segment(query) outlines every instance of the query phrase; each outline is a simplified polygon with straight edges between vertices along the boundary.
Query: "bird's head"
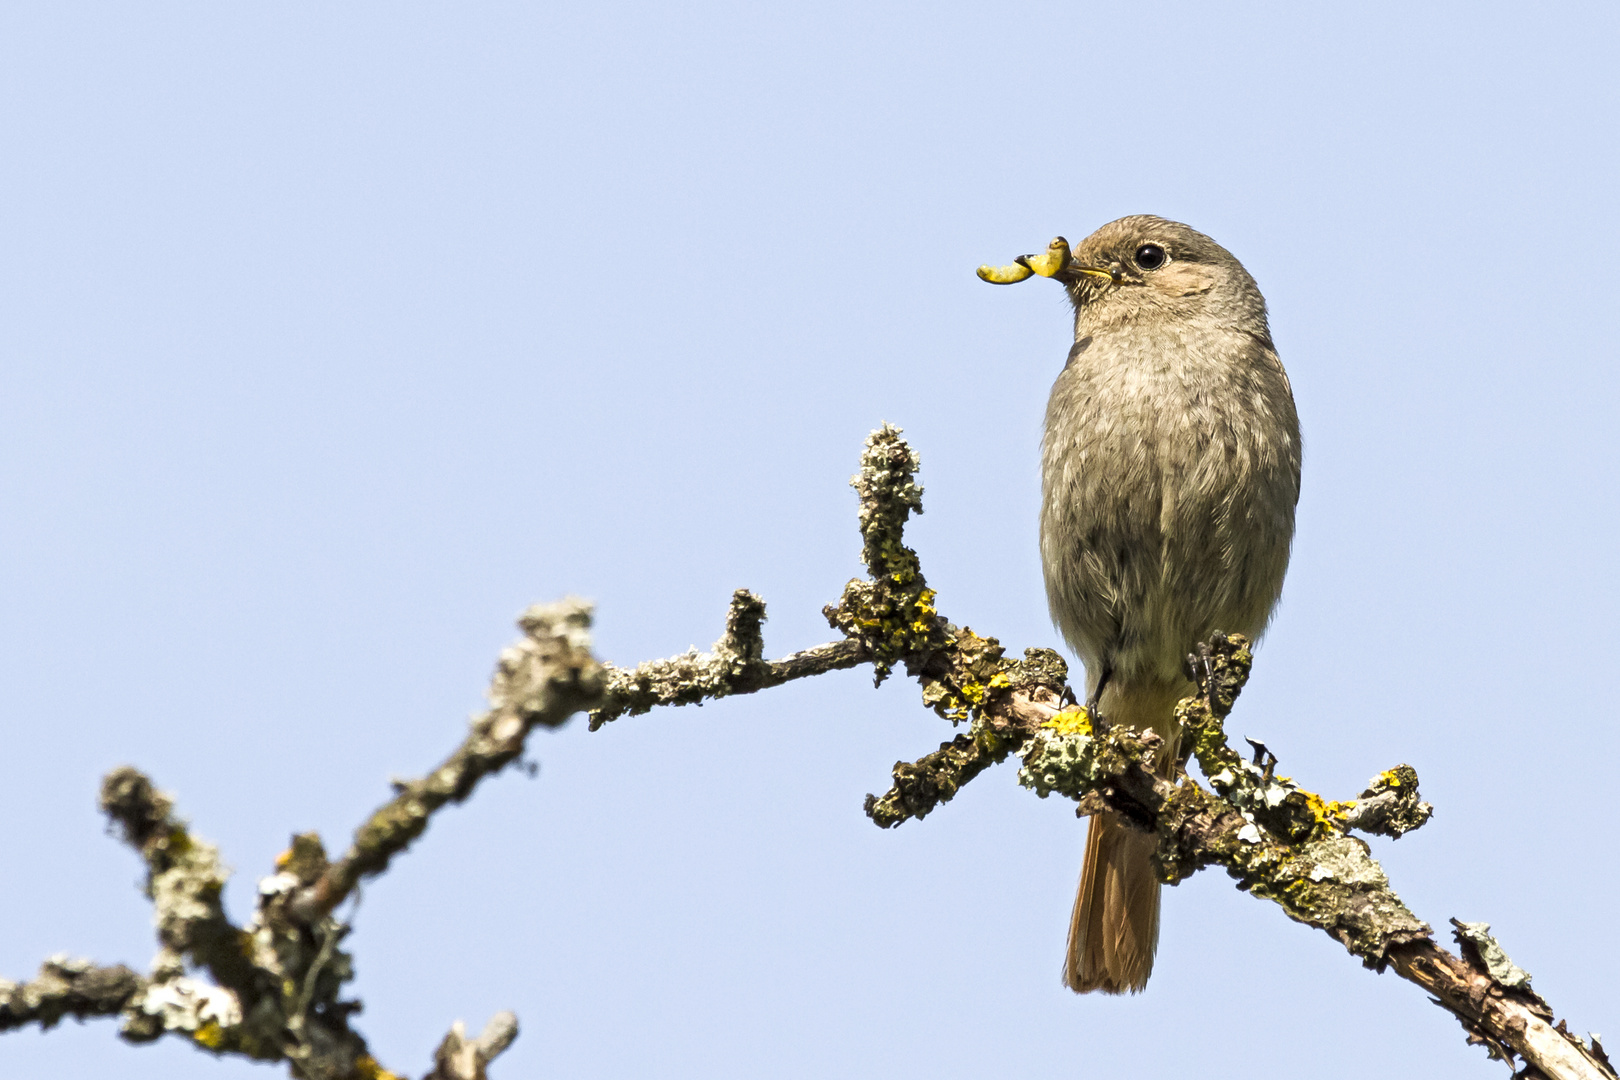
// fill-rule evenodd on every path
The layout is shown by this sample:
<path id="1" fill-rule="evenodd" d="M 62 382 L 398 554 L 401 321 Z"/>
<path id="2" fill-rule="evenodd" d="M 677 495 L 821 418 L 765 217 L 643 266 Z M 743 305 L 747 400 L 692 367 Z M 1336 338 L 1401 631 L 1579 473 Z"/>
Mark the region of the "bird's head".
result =
<path id="1" fill-rule="evenodd" d="M 1012 267 L 980 269 L 980 278 L 1001 284 L 1038 274 L 1063 283 L 1076 312 L 1076 336 L 1113 325 L 1164 320 L 1195 320 L 1249 332 L 1269 340 L 1264 299 L 1254 281 L 1235 257 L 1207 236 L 1183 224 L 1150 215 L 1132 215 L 1102 226 L 1071 251 L 1064 238 L 1055 239 L 1045 253 L 1020 257 Z"/>

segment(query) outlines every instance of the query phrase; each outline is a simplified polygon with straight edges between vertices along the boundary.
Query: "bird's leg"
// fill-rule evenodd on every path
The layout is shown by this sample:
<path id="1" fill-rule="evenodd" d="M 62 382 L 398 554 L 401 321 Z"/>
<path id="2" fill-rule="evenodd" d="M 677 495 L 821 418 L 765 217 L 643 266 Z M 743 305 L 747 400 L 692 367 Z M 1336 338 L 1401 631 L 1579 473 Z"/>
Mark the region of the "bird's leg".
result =
<path id="1" fill-rule="evenodd" d="M 1089 696 L 1084 707 L 1093 730 L 1099 734 L 1105 733 L 1109 729 L 1110 725 L 1100 712 L 1100 698 L 1113 673 L 1113 669 L 1109 666 L 1103 666 L 1096 687 Z"/>
<path id="2" fill-rule="evenodd" d="M 1207 697 L 1213 688 L 1213 667 L 1211 646 L 1207 643 L 1198 643 L 1197 652 L 1187 654 L 1183 669 L 1188 679 L 1197 685 L 1201 693 Z"/>

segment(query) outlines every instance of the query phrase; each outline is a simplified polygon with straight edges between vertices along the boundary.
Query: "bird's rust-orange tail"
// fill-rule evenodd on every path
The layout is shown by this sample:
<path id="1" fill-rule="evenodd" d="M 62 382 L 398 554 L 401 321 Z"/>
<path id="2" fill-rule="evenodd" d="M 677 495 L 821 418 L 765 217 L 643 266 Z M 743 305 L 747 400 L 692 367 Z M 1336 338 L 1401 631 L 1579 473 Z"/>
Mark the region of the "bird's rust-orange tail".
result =
<path id="1" fill-rule="evenodd" d="M 1150 864 L 1155 838 L 1128 826 L 1109 813 L 1091 817 L 1078 895 L 1072 913 L 1063 983 L 1077 993 L 1096 991 L 1114 994 L 1141 991 L 1149 979 L 1157 945 L 1161 887 Z"/>
<path id="2" fill-rule="evenodd" d="M 1072 913 L 1063 976 L 1064 985 L 1076 992 L 1135 993 L 1144 989 L 1152 970 L 1158 940 L 1161 887 L 1151 861 L 1157 839 L 1124 823 L 1115 815 L 1104 812 L 1091 817 L 1078 893 Z M 1174 705 L 1189 687 L 1160 684 L 1147 687 L 1108 686 L 1099 709 L 1109 723 L 1154 730 L 1166 739 L 1166 750 L 1160 757 L 1161 772 L 1175 760 Z"/>

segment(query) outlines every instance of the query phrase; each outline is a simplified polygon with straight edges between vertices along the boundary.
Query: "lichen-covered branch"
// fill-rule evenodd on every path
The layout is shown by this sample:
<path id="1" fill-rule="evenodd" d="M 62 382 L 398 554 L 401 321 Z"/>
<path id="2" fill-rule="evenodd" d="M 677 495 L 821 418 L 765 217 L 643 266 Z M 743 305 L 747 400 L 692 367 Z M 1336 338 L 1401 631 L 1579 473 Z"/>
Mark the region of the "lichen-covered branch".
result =
<path id="1" fill-rule="evenodd" d="M 227 918 L 220 897 L 229 872 L 220 864 L 216 848 L 192 835 L 173 811 L 172 800 L 135 769 L 126 767 L 113 770 L 103 779 L 99 807 L 141 857 L 147 866 L 146 891 L 154 906 L 159 939 L 165 949 L 208 971 L 217 983 L 232 993 L 250 1009 L 267 989 L 266 981 L 248 960 L 244 932 Z"/>
<path id="2" fill-rule="evenodd" d="M 1176 712 L 1184 733 L 1183 742 L 1200 766 L 1216 793 L 1285 839 L 1300 841 L 1329 825 L 1397 838 L 1425 824 L 1433 808 L 1419 799 L 1417 774 L 1410 766 L 1402 764 L 1375 777 L 1356 800 L 1329 802 L 1274 772 L 1278 760 L 1264 745 L 1254 744 L 1254 760 L 1246 760 L 1227 744 L 1223 723 L 1247 679 L 1253 659 L 1245 639 L 1218 634 L 1188 661 L 1206 689 L 1202 695 L 1183 699 Z"/>
<path id="3" fill-rule="evenodd" d="M 518 1033 L 518 1020 L 511 1012 L 500 1012 L 492 1018 L 478 1037 L 468 1039 L 463 1021 L 457 1020 L 435 1053 L 435 1068 L 423 1080 L 486 1080 L 486 1066 L 514 1041 Z"/>
<path id="4" fill-rule="evenodd" d="M 1519 1058 L 1549 1080 L 1613 1080 L 1615 1073 L 1595 1036 L 1588 1044 L 1552 1022 L 1552 1011 L 1479 924 L 1457 924 L 1462 957 L 1435 944 L 1430 929 L 1402 904 L 1364 842 L 1347 834 L 1352 825 L 1396 837 L 1426 821 L 1432 809 L 1418 799 L 1416 772 L 1404 765 L 1379 775 L 1357 801 L 1330 802 L 1273 773 L 1277 759 L 1260 746 L 1255 761 L 1246 761 L 1226 744 L 1223 723 L 1246 679 L 1252 658 L 1242 636 L 1218 636 L 1198 656 L 1204 694 L 1184 700 L 1178 710 L 1196 756 L 1215 790 L 1209 792 L 1185 775 L 1173 780 L 1160 779 L 1142 766 L 1154 748 L 1146 738 L 1115 728 L 1101 735 L 1093 732 L 1082 710 L 1065 711 L 1042 724 L 1027 745 L 1018 780 L 1043 796 L 1056 792 L 1083 803 L 1091 796 L 1158 837 L 1157 859 L 1164 881 L 1174 884 L 1204 866 L 1221 865 L 1244 890 L 1277 903 L 1289 917 L 1328 932 L 1366 965 L 1381 971 L 1388 967 L 1424 988 L 1463 1024 L 1470 1042 L 1484 1043 L 1494 1056 Z"/>
<path id="5" fill-rule="evenodd" d="M 134 998 L 144 990 L 147 980 L 122 964 L 102 968 L 86 960 L 59 955 L 44 961 L 35 979 L 21 984 L 0 980 L 0 1032 L 36 1023 L 43 1029 L 50 1029 L 68 1015 L 80 1021 L 93 1017 L 111 1017 L 120 1015 Z"/>
<path id="6" fill-rule="evenodd" d="M 734 695 L 752 693 L 800 678 L 859 665 L 867 658 L 858 642 L 847 640 L 821 645 L 771 662 L 763 659 L 762 623 L 765 619 L 765 602 L 747 589 L 735 591 L 726 618 L 726 631 L 708 654 L 691 650 L 678 656 L 645 662 L 630 670 L 604 665 L 607 681 L 601 704 L 589 714 L 591 731 L 621 716 L 645 714 L 657 706 L 693 704 Z"/>
<path id="7" fill-rule="evenodd" d="M 519 619 L 525 638 L 502 652 L 489 693 L 490 709 L 473 719 L 468 736 L 447 760 L 424 778 L 396 784 L 396 795 L 359 827 L 347 852 L 292 898 L 288 908 L 295 918 L 308 922 L 336 908 L 363 878 L 384 872 L 392 858 L 423 833 L 432 814 L 447 804 L 464 800 L 480 781 L 521 757 L 527 735 L 537 726 L 557 727 L 575 714 L 595 706 L 602 698 L 606 683 L 605 671 L 589 652 L 590 604 L 573 599 L 532 608 Z"/>
<path id="8" fill-rule="evenodd" d="M 138 851 L 147 867 L 146 893 L 152 901 L 161 949 L 148 975 L 59 958 L 48 961 L 35 982 L 8 990 L 7 1028 L 34 1021 L 49 1027 L 63 1015 L 120 1017 L 122 1035 L 131 1042 L 147 1042 L 173 1033 L 208 1051 L 290 1063 L 294 1075 L 315 1080 L 386 1077 L 346 1019 L 359 1006 L 339 999 L 339 990 L 352 975 L 348 957 L 335 946 L 348 929 L 327 916 L 308 926 L 288 921 L 283 898 L 296 880 L 286 868 L 261 885 L 257 908 L 246 926 L 238 927 L 224 914 L 220 896 L 228 875 L 214 847 L 196 836 L 174 812 L 173 800 L 136 769 L 125 767 L 110 772 L 102 784 L 101 807 L 124 840 Z M 308 857 L 312 838 L 301 838 L 293 852 Z"/>
<path id="9" fill-rule="evenodd" d="M 865 578 L 852 580 L 823 614 L 843 638 L 772 661 L 763 658 L 764 601 L 744 589 L 733 594 L 723 634 L 713 648 L 622 669 L 597 663 L 589 649 L 590 606 L 575 600 L 530 609 L 520 621 L 525 638 L 501 654 L 484 713 L 474 718 L 462 744 L 427 777 L 406 782 L 361 825 L 343 856 L 332 861 L 315 833 L 297 836 L 260 887 L 255 913 L 244 927 L 230 922 L 219 899 L 227 874 L 215 851 L 174 814 L 173 801 L 133 768 L 114 770 L 103 783 L 101 807 L 145 863 L 161 948 L 149 974 L 54 956 L 28 984 L 0 983 L 0 1031 L 35 1023 L 48 1028 L 64 1017 L 119 1016 L 123 1037 L 136 1043 L 176 1034 L 207 1050 L 287 1063 L 302 1080 L 399 1080 L 378 1064 L 348 1020 L 360 1007 L 340 994 L 354 974 L 337 908 L 419 837 L 437 811 L 468 797 L 481 781 L 522 757 L 528 733 L 590 710 L 592 730 L 618 717 L 766 689 L 796 679 L 870 663 L 878 683 L 899 668 L 918 681 L 923 703 L 963 731 L 917 761 L 896 763 L 889 792 L 866 799 L 866 813 L 882 828 L 924 817 L 993 765 L 1018 755 L 1018 781 L 1043 798 L 1055 794 L 1077 801 L 1081 815 L 1106 809 L 1157 838 L 1155 858 L 1163 880 L 1173 884 L 1205 867 L 1220 866 L 1246 891 L 1276 903 L 1290 918 L 1327 932 L 1370 968 L 1394 971 L 1428 991 L 1493 1056 L 1526 1063 L 1519 1077 L 1552 1080 L 1619 1080 L 1595 1036 L 1587 1043 L 1569 1033 L 1481 924 L 1455 922 L 1459 955 L 1438 946 L 1429 927 L 1403 905 L 1357 832 L 1397 838 L 1423 825 L 1432 815 L 1409 765 L 1381 772 L 1355 800 L 1329 801 L 1276 772 L 1277 756 L 1260 743 L 1250 759 L 1231 748 L 1223 726 L 1253 665 L 1246 639 L 1218 634 L 1187 661 L 1202 690 L 1177 706 L 1184 750 L 1208 778 L 1208 789 L 1182 771 L 1166 779 L 1155 770 L 1160 737 L 1117 726 L 1098 731 L 1074 701 L 1063 660 L 1050 650 L 1032 649 L 1011 661 L 998 641 L 946 620 L 902 531 L 922 506 L 917 457 L 896 428 L 886 425 L 868 438 L 856 478 Z M 440 1044 L 428 1080 L 486 1080 L 488 1065 L 517 1037 L 517 1018 L 502 1012 L 474 1039 L 459 1020 Z"/>
<path id="10" fill-rule="evenodd" d="M 53 957 L 30 984 L 0 983 L 0 1031 L 35 1022 L 48 1028 L 64 1017 L 119 1016 L 123 1038 L 136 1043 L 176 1034 L 209 1051 L 287 1063 L 293 1076 L 307 1080 L 400 1080 L 379 1064 L 348 1020 L 361 1006 L 340 996 L 353 977 L 352 959 L 341 946 L 350 928 L 332 914 L 364 878 L 380 873 L 424 830 L 433 812 L 468 796 L 478 782 L 520 757 L 528 733 L 538 726 L 554 727 L 601 701 L 606 676 L 589 652 L 590 606 L 580 600 L 531 608 L 520 621 L 525 637 L 501 654 L 489 695 L 491 709 L 473 720 L 467 737 L 443 765 L 421 780 L 396 785 L 396 795 L 362 824 L 344 857 L 330 861 L 317 834 L 300 834 L 277 860 L 276 872 L 261 881 L 255 912 L 244 927 L 229 921 L 220 899 L 227 875 L 214 847 L 199 839 L 174 812 L 173 800 L 133 767 L 114 770 L 102 783 L 101 808 L 147 865 L 146 891 L 153 904 L 161 947 L 150 974 Z M 516 1018 L 504 1012 L 475 1040 L 458 1023 L 440 1046 L 431 1077 L 437 1080 L 484 1080 L 487 1065 L 517 1037 Z"/>
<path id="11" fill-rule="evenodd" d="M 892 828 L 907 820 L 923 818 L 987 768 L 1004 761 L 1009 754 L 1020 749 L 1040 724 L 1057 713 L 1066 686 L 1067 666 L 1060 656 L 1047 649 L 1027 649 L 1023 661 L 1006 661 L 997 642 L 960 630 L 956 641 L 970 659 L 953 666 L 975 672 L 970 678 L 932 679 L 924 685 L 923 702 L 933 705 L 949 687 L 968 688 L 957 695 L 985 688 L 979 702 L 968 706 L 969 729 L 915 762 L 897 762 L 892 769 L 893 786 L 883 796 L 867 795 L 864 811 L 879 827 Z"/>
<path id="12" fill-rule="evenodd" d="M 1183 777 L 1171 780 L 1157 776 L 1150 767 L 1159 740 L 1124 728 L 1094 733 L 1082 709 L 1059 713 L 1036 732 L 1025 751 L 1019 782 L 1043 797 L 1055 793 L 1080 801 L 1095 792 L 1110 809 L 1159 837 L 1158 859 L 1163 879 L 1172 884 L 1207 866 L 1220 865 L 1247 891 L 1278 903 L 1291 918 L 1323 929 L 1371 968 L 1384 969 L 1392 947 L 1429 935 L 1429 928 L 1402 905 L 1364 844 L 1328 823 L 1295 839 L 1282 838 L 1253 813 Z M 1240 637 L 1229 643 L 1242 648 Z"/>
<path id="13" fill-rule="evenodd" d="M 896 763 L 888 793 L 866 797 L 865 812 L 882 828 L 924 817 L 991 766 L 1016 753 L 1023 760 L 1018 780 L 1044 797 L 1055 792 L 1078 801 L 1082 814 L 1105 807 L 1159 838 L 1157 857 L 1164 880 L 1174 883 L 1206 866 L 1221 866 L 1244 890 L 1277 903 L 1289 917 L 1327 932 L 1370 967 L 1395 970 L 1426 987 L 1462 1021 L 1472 1040 L 1527 1061 L 1550 1077 L 1613 1077 L 1599 1046 L 1561 1035 L 1548 1043 L 1549 1019 L 1530 1016 L 1519 989 L 1500 987 L 1482 967 L 1436 946 L 1429 927 L 1405 907 L 1355 831 L 1397 838 L 1427 822 L 1433 808 L 1420 799 L 1416 772 L 1404 764 L 1379 774 L 1355 800 L 1330 801 L 1275 773 L 1276 755 L 1257 743 L 1252 761 L 1229 747 L 1223 725 L 1249 673 L 1252 660 L 1245 639 L 1218 635 L 1188 660 L 1204 691 L 1178 707 L 1186 747 L 1210 781 L 1208 790 L 1185 775 L 1164 779 L 1148 766 L 1159 744 L 1156 736 L 1118 728 L 1094 733 L 1084 709 L 1063 707 L 1072 697 L 1063 660 L 1045 650 L 1028 650 L 1023 661 L 1008 660 L 998 642 L 954 625 L 939 612 L 915 551 L 904 544 L 903 527 L 911 514 L 922 512 L 917 457 L 895 428 L 886 426 L 869 437 L 856 478 L 866 578 L 851 581 L 825 616 L 854 649 L 841 655 L 851 664 L 871 662 L 878 682 L 900 667 L 920 682 L 924 704 L 966 730 L 916 761 Z M 724 638 L 709 656 L 695 653 L 613 674 L 612 704 L 592 726 L 617 716 L 762 688 L 758 662 L 729 660 Z M 750 594 L 737 594 L 728 627 L 736 622 L 745 597 L 762 614 Z M 837 644 L 812 650 L 830 656 Z"/>

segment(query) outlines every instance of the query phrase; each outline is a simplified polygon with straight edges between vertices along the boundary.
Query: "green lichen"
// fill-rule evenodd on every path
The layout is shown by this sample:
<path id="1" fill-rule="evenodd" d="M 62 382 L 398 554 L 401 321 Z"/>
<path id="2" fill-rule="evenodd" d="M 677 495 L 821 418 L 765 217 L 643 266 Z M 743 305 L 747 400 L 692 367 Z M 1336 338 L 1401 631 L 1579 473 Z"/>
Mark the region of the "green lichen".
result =
<path id="1" fill-rule="evenodd" d="M 1325 930 L 1368 966 L 1382 970 L 1393 946 L 1427 936 L 1430 929 L 1415 917 L 1391 890 L 1386 876 L 1361 841 L 1335 832 L 1300 843 L 1289 843 L 1256 826 L 1251 817 L 1187 779 L 1166 799 L 1156 822 L 1160 840 L 1156 855 L 1163 880 L 1174 884 L 1204 866 L 1221 865 L 1241 888 L 1277 903 L 1291 919 Z"/>
<path id="2" fill-rule="evenodd" d="M 824 609 L 829 622 L 847 637 L 859 641 L 873 660 L 875 681 L 880 683 L 900 662 L 919 670 L 926 668 L 928 659 L 950 645 L 953 634 L 934 606 L 935 593 L 927 587 L 916 552 L 903 542 L 903 526 L 912 513 L 922 513 L 922 489 L 914 480 L 921 463 L 896 428 L 886 424 L 867 438 L 859 473 L 850 481 L 860 499 L 859 523 L 863 541 L 862 556 L 869 578 L 849 582 L 838 604 Z M 943 702 L 946 708 L 962 708 L 955 700 Z"/>
<path id="3" fill-rule="evenodd" d="M 1005 757 L 1007 748 L 983 742 L 973 732 L 958 735 L 916 762 L 897 762 L 892 770 L 893 786 L 883 797 L 867 795 L 864 812 L 881 828 L 891 828 L 913 818 L 921 819 L 942 803 L 950 801 L 961 787 L 985 769 Z"/>
<path id="4" fill-rule="evenodd" d="M 1453 918 L 1454 937 L 1463 953 L 1476 967 L 1486 972 L 1494 983 L 1503 988 L 1533 994 L 1531 975 L 1511 961 L 1496 939 L 1489 934 L 1490 924 L 1482 922 L 1464 922 Z"/>
<path id="5" fill-rule="evenodd" d="M 948 649 L 934 657 L 933 674 L 920 676 L 924 702 L 942 717 L 956 723 L 967 722 L 970 729 L 916 762 L 897 762 L 892 771 L 893 787 L 882 797 L 867 795 L 865 811 L 879 827 L 891 828 L 911 818 L 923 818 L 981 772 L 1024 746 L 1031 733 L 1012 724 L 1004 707 L 1012 694 L 1043 692 L 1054 700 L 1063 694 L 1068 666 L 1050 650 L 1027 650 L 1023 661 L 1006 660 L 1000 643 L 964 628 L 956 630 Z"/>
<path id="6" fill-rule="evenodd" d="M 1355 804 L 1329 800 L 1294 783 L 1289 777 L 1273 774 L 1274 756 L 1266 763 L 1247 760 L 1228 745 L 1224 724 L 1250 674 L 1253 658 L 1246 637 L 1216 634 L 1195 660 L 1194 667 L 1204 693 L 1183 699 L 1175 710 L 1186 745 L 1216 792 L 1276 836 L 1297 843 L 1344 832 L 1347 814 Z"/>
<path id="7" fill-rule="evenodd" d="M 1018 774 L 1018 782 L 1043 799 L 1055 793 L 1077 800 L 1095 788 L 1098 779 L 1097 756 L 1094 752 L 1095 741 L 1090 734 L 1077 731 L 1067 732 L 1055 729 L 1049 732 L 1041 732 L 1032 740 Z"/>
<path id="8" fill-rule="evenodd" d="M 1054 793 L 1077 800 L 1105 786 L 1115 789 L 1134 787 L 1133 800 L 1148 792 L 1153 785 L 1152 764 L 1162 742 L 1156 735 L 1116 726 L 1101 734 L 1095 733 L 1086 710 L 1077 708 L 1061 712 L 1042 725 L 1026 747 L 1018 777 L 1019 783 L 1044 798 Z"/>

